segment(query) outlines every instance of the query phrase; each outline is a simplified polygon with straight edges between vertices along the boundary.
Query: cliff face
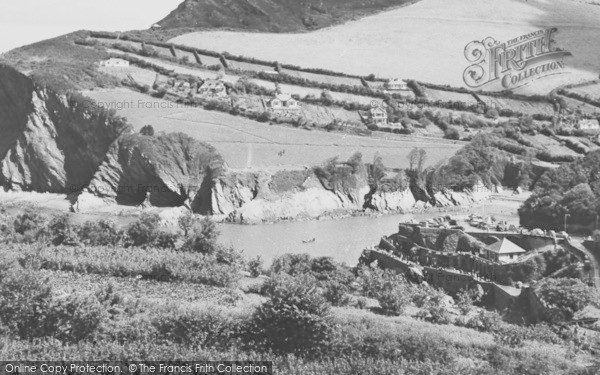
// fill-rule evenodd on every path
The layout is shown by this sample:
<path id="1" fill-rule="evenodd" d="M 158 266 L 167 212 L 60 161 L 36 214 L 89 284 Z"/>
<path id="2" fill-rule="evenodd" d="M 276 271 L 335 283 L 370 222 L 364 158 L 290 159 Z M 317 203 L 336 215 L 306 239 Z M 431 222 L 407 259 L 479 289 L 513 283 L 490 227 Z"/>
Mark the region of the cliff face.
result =
<path id="1" fill-rule="evenodd" d="M 440 207 L 466 205 L 474 203 L 486 198 L 491 193 L 482 189 L 476 191 L 436 193 L 436 202 L 419 201 L 410 189 L 389 192 L 379 191 L 372 192 L 365 180 L 355 188 L 342 191 L 327 190 L 313 173 L 307 173 L 306 179 L 295 187 L 286 191 L 276 191 L 272 188 L 274 176 L 264 173 L 242 173 L 230 172 L 214 180 L 211 189 L 211 214 L 221 216 L 232 222 L 241 223 L 251 223 L 270 222 L 288 219 L 312 219 L 335 212 L 352 212 L 361 211 L 367 208 L 380 212 L 392 212 L 405 213 L 417 211 L 430 207 Z"/>
<path id="2" fill-rule="evenodd" d="M 0 66 L 0 183 L 4 189 L 30 191 L 79 194 L 72 208 L 76 211 L 88 211 L 112 204 L 176 207 L 184 206 L 198 213 L 219 216 L 232 222 L 245 223 L 271 222 L 286 219 L 310 219 L 329 214 L 354 212 L 369 209 L 380 212 L 410 212 L 434 205 L 444 206 L 469 204 L 481 198 L 479 193 L 441 193 L 425 198 L 409 189 L 402 191 L 371 191 L 366 168 L 346 163 L 331 165 L 315 175 L 314 171 L 246 172 L 224 171 L 223 161 L 214 148 L 183 134 L 148 136 L 129 133 L 126 121 L 87 104 L 86 99 L 75 94 L 61 95 L 35 84 L 30 78 L 7 66 Z"/>
<path id="3" fill-rule="evenodd" d="M 105 156 L 109 147 L 125 128 L 121 122 L 113 122 L 105 116 L 97 116 L 83 106 L 74 104 L 66 95 L 58 95 L 34 84 L 30 78 L 7 66 L 0 66 L 0 147 L 0 183 L 4 189 L 61 193 L 75 192 L 87 184 Z"/>
<path id="4" fill-rule="evenodd" d="M 111 147 L 104 162 L 99 167 L 92 180 L 79 197 L 74 205 L 76 211 L 95 209 L 96 205 L 114 204 L 135 205 L 146 204 L 159 207 L 174 207 L 184 205 L 197 212 L 206 213 L 210 212 L 211 181 L 212 175 L 219 173 L 223 163 L 220 157 L 211 146 L 199 142 L 184 134 L 174 133 L 166 135 L 146 136 L 135 134 L 123 135 Z"/>

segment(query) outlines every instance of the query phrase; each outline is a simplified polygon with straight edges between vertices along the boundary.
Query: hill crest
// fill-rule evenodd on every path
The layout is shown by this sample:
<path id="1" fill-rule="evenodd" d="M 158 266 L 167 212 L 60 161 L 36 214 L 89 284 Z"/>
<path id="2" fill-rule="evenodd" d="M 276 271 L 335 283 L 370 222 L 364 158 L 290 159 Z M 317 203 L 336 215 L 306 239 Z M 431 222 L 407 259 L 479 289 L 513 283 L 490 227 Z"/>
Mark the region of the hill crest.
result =
<path id="1" fill-rule="evenodd" d="M 269 32 L 295 32 L 313 30 L 337 24 L 396 7 L 414 3 L 419 0 L 248 0 L 224 1 L 212 0 L 186 0 L 158 24 L 167 29 L 179 28 L 228 29 Z"/>

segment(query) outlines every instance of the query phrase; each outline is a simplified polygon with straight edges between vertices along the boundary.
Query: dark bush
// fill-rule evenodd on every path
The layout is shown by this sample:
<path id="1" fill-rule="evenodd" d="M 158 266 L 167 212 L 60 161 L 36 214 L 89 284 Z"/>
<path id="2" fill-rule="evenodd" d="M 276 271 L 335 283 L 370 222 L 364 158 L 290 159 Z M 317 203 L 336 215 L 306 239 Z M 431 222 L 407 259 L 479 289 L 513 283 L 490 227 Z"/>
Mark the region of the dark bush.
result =
<path id="1" fill-rule="evenodd" d="M 78 228 L 72 223 L 69 215 L 65 214 L 66 215 L 57 216 L 52 219 L 48 225 L 48 230 L 50 238 L 52 244 L 56 246 L 61 245 L 74 246 L 79 243 Z"/>
<path id="2" fill-rule="evenodd" d="M 330 315 L 330 307 L 322 296 L 317 291 L 316 279 L 305 275 L 294 277 L 285 274 L 281 274 L 272 279 L 267 289 L 270 299 L 261 305 L 253 318 L 251 328 L 252 336 L 258 345 L 268 350 L 281 354 L 293 353 L 299 355 L 318 355 L 330 346 L 335 328 Z"/>
<path id="3" fill-rule="evenodd" d="M 140 134 L 146 136 L 154 136 L 155 132 L 153 127 L 151 126 L 153 125 L 146 125 L 140 129 Z"/>
<path id="4" fill-rule="evenodd" d="M 214 222 L 208 218 L 205 218 L 194 224 L 190 234 L 181 249 L 181 250 L 191 252 L 197 252 L 207 254 L 211 254 L 215 252 L 216 248 L 216 241 L 219 235 L 219 233 Z"/>
<path id="5" fill-rule="evenodd" d="M 48 319 L 47 326 L 56 338 L 62 341 L 71 342 L 76 342 L 90 338 L 93 334 L 97 332 L 107 317 L 106 309 L 94 295 L 73 294 L 64 299 L 55 300 L 50 309 Z"/>
<path id="6" fill-rule="evenodd" d="M 93 246 L 104 246 L 115 245 L 119 243 L 123 237 L 123 233 L 117 228 L 115 223 L 109 220 L 100 220 L 98 221 L 87 221 L 80 229 L 78 234 L 81 242 L 86 245 Z"/>
<path id="7" fill-rule="evenodd" d="M 222 311 L 210 309 L 198 311 L 190 309 L 169 309 L 158 314 L 153 318 L 151 323 L 157 331 L 159 340 L 168 343 L 173 343 L 186 345 L 195 347 L 226 348 L 230 346 L 232 341 L 238 334 L 240 324 Z"/>
<path id="8" fill-rule="evenodd" d="M 154 214 L 143 213 L 139 219 L 135 223 L 131 224 L 127 230 L 128 239 L 131 245 L 139 247 L 148 246 L 152 245 L 156 240 L 159 234 L 160 218 L 158 215 Z"/>
<path id="9" fill-rule="evenodd" d="M 23 213 L 17 216 L 14 222 L 14 231 L 19 234 L 23 236 L 24 240 L 33 240 L 38 238 L 45 233 L 45 227 L 48 220 L 45 216 L 30 210 L 28 210 Z"/>
<path id="10" fill-rule="evenodd" d="M 3 270 L 0 274 L 0 328 L 23 339 L 29 339 L 51 335 L 53 333 L 52 327 L 49 323 L 49 316 L 52 305 L 52 293 L 47 281 L 41 278 L 36 272 L 18 267 L 12 267 L 7 270 Z"/>

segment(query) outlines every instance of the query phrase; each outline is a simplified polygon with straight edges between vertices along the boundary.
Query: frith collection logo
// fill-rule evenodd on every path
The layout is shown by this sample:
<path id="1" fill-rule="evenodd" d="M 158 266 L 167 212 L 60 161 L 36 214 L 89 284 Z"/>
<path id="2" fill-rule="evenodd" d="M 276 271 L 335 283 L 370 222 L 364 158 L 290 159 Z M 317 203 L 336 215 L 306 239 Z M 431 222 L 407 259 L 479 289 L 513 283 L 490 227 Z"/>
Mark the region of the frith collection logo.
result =
<path id="1" fill-rule="evenodd" d="M 465 83 L 472 88 L 479 88 L 499 85 L 502 90 L 514 89 L 528 84 L 535 80 L 557 74 L 565 73 L 564 57 L 571 56 L 570 52 L 554 47 L 553 35 L 557 32 L 557 28 L 549 28 L 540 30 L 515 38 L 503 43 L 497 41 L 491 37 L 469 43 L 464 50 L 466 59 L 472 64 L 464 71 L 463 78 Z"/>

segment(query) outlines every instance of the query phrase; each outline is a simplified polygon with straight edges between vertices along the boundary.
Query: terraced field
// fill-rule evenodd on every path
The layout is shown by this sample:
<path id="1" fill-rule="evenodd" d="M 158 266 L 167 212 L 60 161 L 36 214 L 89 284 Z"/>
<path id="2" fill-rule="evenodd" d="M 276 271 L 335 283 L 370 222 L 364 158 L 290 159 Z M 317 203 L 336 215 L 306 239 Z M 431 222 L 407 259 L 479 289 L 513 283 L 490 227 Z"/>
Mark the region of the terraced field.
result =
<path id="1" fill-rule="evenodd" d="M 518 93 L 545 94 L 559 85 L 597 78 L 600 67 L 598 56 L 600 49 L 599 27 L 600 6 L 565 0 L 423 0 L 406 7 L 385 12 L 341 25 L 309 33 L 295 34 L 280 34 L 215 31 L 197 32 L 180 36 L 171 40 L 175 43 L 213 50 L 226 50 L 232 53 L 311 68 L 326 69 L 364 76 L 372 73 L 383 78 L 399 77 L 415 79 L 426 82 L 464 86 L 463 73 L 468 64 L 464 56 L 465 46 L 473 40 L 481 40 L 490 36 L 502 42 L 548 27 L 557 27 L 559 31 L 554 37 L 556 46 L 570 51 L 574 56 L 564 60 L 568 74 L 562 74 L 538 80 L 522 88 Z M 259 48 L 266 45 L 270 48 Z"/>
<path id="2" fill-rule="evenodd" d="M 145 125 L 150 124 L 159 132 L 183 132 L 203 141 L 213 144 L 224 157 L 230 167 L 235 168 L 285 169 L 302 168 L 319 164 L 328 158 L 335 156 L 347 158 L 357 151 L 362 152 L 365 160 L 372 159 L 377 152 L 381 155 L 386 165 L 395 168 L 408 168 L 407 154 L 416 146 L 428 150 L 428 166 L 450 158 L 464 143 L 441 139 L 389 134 L 378 134 L 374 137 L 354 136 L 342 133 L 329 133 L 321 131 L 310 131 L 261 123 L 219 112 L 214 112 L 196 108 L 191 108 L 147 96 L 140 93 L 123 89 L 84 92 L 85 95 L 106 106 L 115 105 L 119 103 L 133 103 L 117 112 L 128 118 L 136 132 Z"/>
<path id="3" fill-rule="evenodd" d="M 256 73 L 263 72 L 274 72 L 274 67 L 272 66 L 238 61 L 228 60 L 229 67 L 233 69 L 237 69 L 245 71 L 258 72 Z"/>
<path id="4" fill-rule="evenodd" d="M 539 114 L 552 116 L 554 113 L 554 108 L 552 104 L 544 102 L 525 101 L 507 98 L 494 97 L 492 96 L 479 95 L 482 101 L 493 108 L 502 109 L 509 109 L 515 112 L 531 115 Z"/>
<path id="5" fill-rule="evenodd" d="M 544 150 L 556 155 L 572 155 L 576 156 L 581 155 L 566 146 L 561 142 L 557 140 L 547 136 L 540 134 L 534 135 L 523 135 L 524 138 L 534 144 L 535 147 L 539 149 Z"/>
<path id="6" fill-rule="evenodd" d="M 152 64 L 162 67 L 166 69 L 171 70 L 178 74 L 189 75 L 196 76 L 203 79 L 215 79 L 218 77 L 218 73 L 212 70 L 196 69 L 189 67 L 172 63 L 167 62 L 159 58 L 146 57 L 134 54 L 129 53 L 125 53 L 119 50 L 115 49 L 108 49 L 108 51 L 113 53 L 118 54 L 135 57 L 136 59 L 140 59 Z"/>
<path id="7" fill-rule="evenodd" d="M 150 70 L 145 69 L 134 66 L 127 67 L 100 67 L 99 69 L 101 72 L 115 76 L 122 80 L 130 78 L 129 76 L 133 77 L 135 81 L 141 84 L 152 86 L 154 82 L 156 77 L 156 73 Z"/>
<path id="8" fill-rule="evenodd" d="M 600 108 L 591 105 L 574 99 L 562 96 L 570 109 L 575 111 L 579 111 L 584 114 L 589 115 L 596 116 L 600 116 Z"/>
<path id="9" fill-rule="evenodd" d="M 596 83 L 596 84 L 585 86 L 575 88 L 568 90 L 579 94 L 581 95 L 588 96 L 590 96 L 589 97 L 600 101 L 600 83 Z"/>
<path id="10" fill-rule="evenodd" d="M 468 106 L 478 104 L 477 100 L 470 94 L 461 93 L 449 91 L 444 91 L 430 88 L 426 88 L 425 92 L 427 97 L 430 101 L 453 102 L 459 102 L 464 103 Z"/>
<path id="11" fill-rule="evenodd" d="M 334 76 L 322 74 L 317 74 L 313 73 L 287 69 L 283 69 L 282 73 L 299 78 L 305 79 L 311 81 L 323 83 L 327 84 L 340 85 L 359 86 L 363 86 L 361 80 L 357 78 L 346 77 L 338 76 Z"/>
<path id="12" fill-rule="evenodd" d="M 364 127 L 361 119 L 357 111 L 348 111 L 342 108 L 332 107 L 328 107 L 306 104 L 302 104 L 304 116 L 307 120 L 325 125 L 335 120 L 347 121 L 355 123 L 361 124 L 361 128 Z"/>

